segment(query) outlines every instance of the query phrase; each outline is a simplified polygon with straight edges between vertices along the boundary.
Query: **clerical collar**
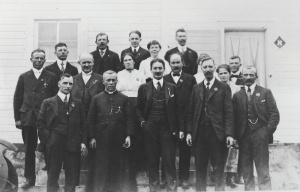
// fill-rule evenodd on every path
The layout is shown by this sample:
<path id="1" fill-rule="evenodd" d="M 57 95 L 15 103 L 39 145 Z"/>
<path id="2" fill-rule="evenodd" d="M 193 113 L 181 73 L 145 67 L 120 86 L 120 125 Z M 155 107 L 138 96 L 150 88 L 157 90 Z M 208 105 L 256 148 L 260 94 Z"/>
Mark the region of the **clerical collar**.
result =
<path id="1" fill-rule="evenodd" d="M 186 45 L 182 46 L 179 44 L 178 43 L 177 47 L 180 52 L 183 50 L 186 51 L 187 50 L 187 46 Z"/>
<path id="2" fill-rule="evenodd" d="M 136 48 L 132 47 L 131 45 L 131 48 L 133 53 L 135 48 L 136 51 L 137 53 L 138 51 L 140 47 L 141 46 L 134 47 Z"/>
<path id="3" fill-rule="evenodd" d="M 178 78 L 179 77 L 180 77 L 182 73 L 182 70 L 181 72 L 180 70 Z M 173 72 L 171 72 L 171 74 L 174 78 L 175 77 Z M 176 74 L 176 76 L 177 76 L 177 75 Z"/>
<path id="4" fill-rule="evenodd" d="M 105 92 L 110 95 L 114 94 L 117 90 L 115 90 L 111 92 L 105 89 Z"/>
<path id="5" fill-rule="evenodd" d="M 210 85 L 209 83 L 209 88 L 211 88 L 214 83 L 216 78 L 214 77 L 213 76 L 212 80 L 209 81 Z M 208 82 L 205 77 L 204 82 L 205 87 L 206 86 Z"/>
<path id="6" fill-rule="evenodd" d="M 60 68 L 62 63 L 66 66 L 67 62 L 67 60 L 61 61 L 63 60 L 57 59 L 57 63 Z"/>
<path id="7" fill-rule="evenodd" d="M 58 90 L 57 96 L 59 96 L 62 101 L 64 101 L 66 96 L 67 96 L 67 101 L 69 101 L 70 95 L 70 93 L 68 94 L 67 95 L 59 91 Z"/>
<path id="8" fill-rule="evenodd" d="M 86 73 L 83 71 L 82 70 L 82 75 L 87 76 L 91 76 L 92 72 L 92 71 L 88 73 Z"/>
<path id="9" fill-rule="evenodd" d="M 39 74 L 41 74 L 43 70 L 43 67 L 40 69 L 39 70 L 33 67 L 32 69 L 34 73 Z"/>
<path id="10" fill-rule="evenodd" d="M 235 75 L 239 76 L 241 71 L 241 66 L 238 71 L 234 73 L 232 72 L 231 71 L 231 75 Z"/>
<path id="11" fill-rule="evenodd" d="M 157 83 L 160 82 L 161 86 L 163 86 L 163 78 L 162 78 L 159 80 L 158 80 L 154 78 L 153 77 L 153 81 L 152 79 L 154 87 L 157 87 Z"/>

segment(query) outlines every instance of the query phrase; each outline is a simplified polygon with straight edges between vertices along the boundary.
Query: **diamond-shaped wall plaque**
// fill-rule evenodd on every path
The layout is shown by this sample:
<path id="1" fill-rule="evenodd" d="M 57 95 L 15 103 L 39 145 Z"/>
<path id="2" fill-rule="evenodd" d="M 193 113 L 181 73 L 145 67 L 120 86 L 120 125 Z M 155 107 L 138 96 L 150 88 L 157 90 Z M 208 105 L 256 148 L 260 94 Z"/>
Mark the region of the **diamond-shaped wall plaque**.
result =
<path id="1" fill-rule="evenodd" d="M 280 48 L 284 46 L 286 42 L 279 36 L 275 42 L 274 43 L 276 46 Z"/>

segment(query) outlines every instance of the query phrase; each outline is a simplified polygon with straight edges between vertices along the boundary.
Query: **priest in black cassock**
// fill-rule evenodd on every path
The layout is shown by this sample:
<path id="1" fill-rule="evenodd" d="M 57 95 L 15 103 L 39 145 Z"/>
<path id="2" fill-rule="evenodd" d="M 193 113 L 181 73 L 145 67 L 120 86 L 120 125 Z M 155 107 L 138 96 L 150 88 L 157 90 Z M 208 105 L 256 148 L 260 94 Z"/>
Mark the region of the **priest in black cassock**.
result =
<path id="1" fill-rule="evenodd" d="M 102 92 L 93 97 L 89 110 L 88 116 L 89 128 L 89 143 L 90 147 L 93 151 L 92 153 L 93 165 L 88 167 L 90 167 L 87 182 L 87 191 L 92 192 L 96 191 L 98 192 L 111 191 L 109 192 L 129 191 L 133 192 L 138 190 L 133 181 L 128 181 L 129 176 L 126 174 L 131 172 L 128 164 L 127 150 L 131 150 L 131 138 L 134 133 L 134 125 L 132 117 L 133 110 L 129 102 L 128 97 L 120 93 L 116 90 L 117 78 L 117 74 L 113 71 L 110 70 L 103 73 L 103 83 L 105 87 L 105 91 Z"/>

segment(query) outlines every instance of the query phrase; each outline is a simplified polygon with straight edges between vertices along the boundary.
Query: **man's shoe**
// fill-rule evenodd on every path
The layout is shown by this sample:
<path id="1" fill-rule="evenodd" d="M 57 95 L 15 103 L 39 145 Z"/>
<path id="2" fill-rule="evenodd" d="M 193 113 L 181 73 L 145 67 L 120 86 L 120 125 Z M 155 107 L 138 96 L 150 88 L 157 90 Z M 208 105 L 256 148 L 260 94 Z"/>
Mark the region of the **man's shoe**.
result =
<path id="1" fill-rule="evenodd" d="M 231 188 L 235 188 L 239 186 L 235 183 L 234 178 L 234 177 L 231 178 L 227 180 L 227 185 L 231 187 Z"/>
<path id="2" fill-rule="evenodd" d="M 189 183 L 187 180 L 183 180 L 181 184 L 183 189 L 188 189 L 190 184 Z"/>
<path id="3" fill-rule="evenodd" d="M 166 188 L 167 184 L 167 182 L 165 181 L 161 181 L 160 186 L 161 190 L 162 189 Z"/>
<path id="4" fill-rule="evenodd" d="M 20 183 L 20 188 L 27 189 L 33 186 L 35 186 L 35 182 L 25 181 L 27 182 L 25 182 L 21 184 Z"/>

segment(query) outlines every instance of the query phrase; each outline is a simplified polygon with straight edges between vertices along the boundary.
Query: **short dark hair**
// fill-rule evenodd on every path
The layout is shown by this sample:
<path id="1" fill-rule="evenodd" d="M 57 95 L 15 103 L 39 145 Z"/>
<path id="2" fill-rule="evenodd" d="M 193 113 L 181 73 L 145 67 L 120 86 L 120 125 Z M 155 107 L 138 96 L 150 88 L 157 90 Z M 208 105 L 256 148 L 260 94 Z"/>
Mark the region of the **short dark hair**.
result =
<path id="1" fill-rule="evenodd" d="M 150 63 L 150 68 L 151 70 L 154 63 L 159 62 L 159 63 L 163 64 L 164 70 L 165 68 L 165 64 L 164 60 L 163 60 L 159 58 L 155 58 L 157 59 L 153 59 Z"/>
<path id="2" fill-rule="evenodd" d="M 130 32 L 129 35 L 129 36 L 133 33 L 137 34 L 141 39 L 141 37 L 142 35 L 140 31 L 136 30 L 134 30 Z"/>
<path id="3" fill-rule="evenodd" d="M 60 74 L 59 81 L 65 78 L 73 77 L 72 78 L 74 77 L 68 73 L 63 73 L 61 76 Z"/>
<path id="4" fill-rule="evenodd" d="M 217 73 L 219 73 L 219 70 L 222 68 L 226 69 L 230 75 L 231 72 L 230 67 L 228 64 L 222 64 L 218 66 L 216 70 Z"/>
<path id="5" fill-rule="evenodd" d="M 106 33 L 102 32 L 101 32 L 97 34 L 96 37 L 96 42 L 99 35 L 100 36 L 106 35 L 107 37 L 107 41 L 108 39 L 109 41 L 108 36 Z"/>
<path id="6" fill-rule="evenodd" d="M 46 55 L 45 51 L 42 49 L 38 48 L 34 50 L 31 52 L 31 58 L 32 58 L 34 53 L 39 52 L 41 52 L 45 54 Z"/>
<path id="7" fill-rule="evenodd" d="M 180 52 L 174 52 L 176 53 L 172 53 L 169 57 L 168 60 L 170 64 L 170 58 L 174 55 L 179 55 L 181 59 L 181 61 L 184 65 L 184 61 L 183 56 Z"/>
<path id="8" fill-rule="evenodd" d="M 133 55 L 132 53 L 124 53 L 121 58 L 121 64 L 124 64 L 124 60 L 125 56 L 130 56 L 134 62 L 135 65 L 136 63 L 136 59 Z"/>
<path id="9" fill-rule="evenodd" d="M 212 60 L 214 64 L 215 64 L 213 59 L 207 54 L 205 53 L 203 53 L 199 55 L 197 62 L 198 65 L 202 65 L 203 62 L 208 60 Z"/>
<path id="10" fill-rule="evenodd" d="M 180 32 L 186 32 L 184 28 L 179 28 L 181 29 L 176 30 L 175 36 L 177 36 L 177 33 Z"/>
<path id="11" fill-rule="evenodd" d="M 239 59 L 239 62 L 241 62 L 241 60 L 239 56 L 235 55 L 234 55 L 230 57 L 230 60 L 237 59 Z"/>
<path id="12" fill-rule="evenodd" d="M 150 47 L 153 45 L 159 45 L 160 50 L 161 48 L 161 47 L 160 43 L 156 40 L 151 40 L 153 41 L 150 41 L 147 45 L 148 50 L 150 50 Z"/>
<path id="13" fill-rule="evenodd" d="M 67 47 L 68 46 L 64 43 L 62 42 L 59 42 L 59 43 L 55 45 L 55 50 L 59 47 L 65 47 L 63 46 Z"/>

